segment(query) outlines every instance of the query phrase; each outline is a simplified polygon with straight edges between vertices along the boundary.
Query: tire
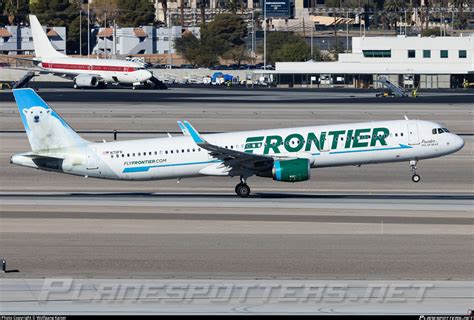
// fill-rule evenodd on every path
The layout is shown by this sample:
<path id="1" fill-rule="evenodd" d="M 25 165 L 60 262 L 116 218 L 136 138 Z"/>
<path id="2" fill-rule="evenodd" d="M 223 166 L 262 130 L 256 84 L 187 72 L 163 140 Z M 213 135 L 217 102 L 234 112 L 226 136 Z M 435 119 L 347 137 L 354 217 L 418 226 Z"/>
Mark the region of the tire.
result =
<path id="1" fill-rule="evenodd" d="M 236 185 L 235 188 L 235 192 L 238 196 L 239 193 L 238 190 L 239 186 L 243 183 L 240 183 Z"/>
<path id="2" fill-rule="evenodd" d="M 250 194 L 250 187 L 246 184 L 241 183 L 236 186 L 236 191 L 237 195 L 243 198 L 245 198 L 249 196 Z"/>
<path id="3" fill-rule="evenodd" d="M 421 179 L 419 175 L 415 174 L 412 176 L 412 180 L 414 183 L 418 183 Z"/>

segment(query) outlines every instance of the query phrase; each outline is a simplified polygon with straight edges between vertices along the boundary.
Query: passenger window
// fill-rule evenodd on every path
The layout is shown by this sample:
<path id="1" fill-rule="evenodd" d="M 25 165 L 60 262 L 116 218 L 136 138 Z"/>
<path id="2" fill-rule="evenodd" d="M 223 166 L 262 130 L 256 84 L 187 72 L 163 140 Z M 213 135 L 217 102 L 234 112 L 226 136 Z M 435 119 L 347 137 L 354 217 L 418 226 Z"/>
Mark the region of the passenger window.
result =
<path id="1" fill-rule="evenodd" d="M 125 154 L 122 154 L 122 158 L 125 157 Z"/>
<path id="2" fill-rule="evenodd" d="M 168 154 L 168 151 L 166 149 L 165 154 Z"/>
<path id="3" fill-rule="evenodd" d="M 141 153 L 138 153 L 138 156 L 141 156 Z"/>
<path id="4" fill-rule="evenodd" d="M 135 153 L 131 154 L 134 156 L 132 157 L 135 157 Z"/>
<path id="5" fill-rule="evenodd" d="M 402 136 L 403 136 L 403 133 L 399 134 Z"/>
<path id="6" fill-rule="evenodd" d="M 171 150 L 170 153 L 173 154 L 173 150 Z"/>
<path id="7" fill-rule="evenodd" d="M 149 155 L 152 155 L 152 152 L 149 152 Z M 156 155 L 156 152 L 155 153 Z"/>
<path id="8" fill-rule="evenodd" d="M 192 152 L 195 152 L 195 149 L 193 147 Z"/>
<path id="9" fill-rule="evenodd" d="M 185 152 L 183 148 L 182 151 L 183 154 Z"/>
<path id="10" fill-rule="evenodd" d="M 130 157 L 130 155 L 131 154 L 127 153 L 127 157 Z"/>
<path id="11" fill-rule="evenodd" d="M 395 137 L 398 137 L 398 133 L 395 133 Z"/>
<path id="12" fill-rule="evenodd" d="M 435 128 L 433 129 L 432 130 L 432 134 L 437 134 L 437 129 Z"/>
<path id="13" fill-rule="evenodd" d="M 154 155 L 157 155 L 158 154 L 157 151 L 154 151 Z"/>

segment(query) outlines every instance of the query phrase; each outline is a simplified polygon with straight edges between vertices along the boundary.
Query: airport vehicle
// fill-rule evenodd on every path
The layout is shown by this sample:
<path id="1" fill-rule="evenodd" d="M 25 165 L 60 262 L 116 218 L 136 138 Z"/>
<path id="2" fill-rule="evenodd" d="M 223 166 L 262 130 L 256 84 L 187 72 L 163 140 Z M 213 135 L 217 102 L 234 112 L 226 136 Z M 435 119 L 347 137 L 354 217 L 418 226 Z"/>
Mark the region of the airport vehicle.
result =
<path id="1" fill-rule="evenodd" d="M 153 76 L 152 72 L 145 69 L 144 64 L 132 60 L 128 61 L 124 60 L 112 59 L 71 58 L 62 53 L 58 52 L 51 43 L 35 15 L 29 16 L 35 51 L 35 57 L 34 62 L 40 69 L 40 73 L 52 74 L 74 80 L 74 88 L 86 88 L 105 87 L 108 83 L 132 85 L 134 89 L 141 86 L 145 86 L 149 81 L 158 86 L 159 80 Z"/>
<path id="2" fill-rule="evenodd" d="M 417 161 L 443 156 L 460 150 L 464 145 L 463 139 L 434 122 L 408 119 L 400 120 L 342 124 L 265 130 L 245 131 L 202 135 L 187 121 L 177 121 L 184 136 L 97 143 L 84 140 L 32 89 L 14 89 L 13 92 L 32 150 L 11 156 L 11 163 L 27 167 L 88 177 L 121 180 L 154 180 L 209 176 L 219 176 L 240 177 L 240 183 L 234 188 L 238 196 L 247 197 L 251 192 L 246 180 L 255 175 L 283 182 L 298 182 L 310 179 L 311 169 L 316 168 L 407 161 L 411 167 L 413 182 L 420 182 L 420 177 L 416 172 Z"/>

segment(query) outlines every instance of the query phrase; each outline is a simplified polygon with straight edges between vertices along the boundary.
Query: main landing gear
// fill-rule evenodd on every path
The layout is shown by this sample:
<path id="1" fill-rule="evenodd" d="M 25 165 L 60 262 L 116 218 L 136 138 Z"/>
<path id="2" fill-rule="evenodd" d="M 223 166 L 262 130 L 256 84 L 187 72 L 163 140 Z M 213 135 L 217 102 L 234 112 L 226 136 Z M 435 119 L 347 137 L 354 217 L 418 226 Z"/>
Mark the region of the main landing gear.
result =
<path id="1" fill-rule="evenodd" d="M 410 165 L 412 173 L 413 173 L 412 177 L 412 181 L 415 183 L 419 182 L 421 179 L 419 175 L 416 172 L 417 166 L 416 168 L 417 160 L 410 160 Z"/>
<path id="2" fill-rule="evenodd" d="M 249 186 L 246 183 L 246 179 L 243 177 L 241 177 L 241 181 L 240 183 L 236 185 L 235 190 L 236 194 L 241 197 L 245 198 L 249 196 L 251 191 Z"/>

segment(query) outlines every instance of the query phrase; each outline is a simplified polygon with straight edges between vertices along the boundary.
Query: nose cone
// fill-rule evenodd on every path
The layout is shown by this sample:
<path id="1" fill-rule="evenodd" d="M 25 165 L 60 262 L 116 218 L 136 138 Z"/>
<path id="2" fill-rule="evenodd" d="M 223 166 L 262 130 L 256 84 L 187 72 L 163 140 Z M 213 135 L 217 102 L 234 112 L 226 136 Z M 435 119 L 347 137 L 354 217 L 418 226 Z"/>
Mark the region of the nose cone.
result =
<path id="1" fill-rule="evenodd" d="M 455 152 L 461 150 L 464 146 L 465 142 L 464 141 L 460 136 L 453 134 L 452 144 L 453 152 Z"/>
<path id="2" fill-rule="evenodd" d="M 141 81 L 145 81 L 150 79 L 153 75 L 150 71 L 146 70 L 140 70 L 140 76 L 143 80 Z"/>

